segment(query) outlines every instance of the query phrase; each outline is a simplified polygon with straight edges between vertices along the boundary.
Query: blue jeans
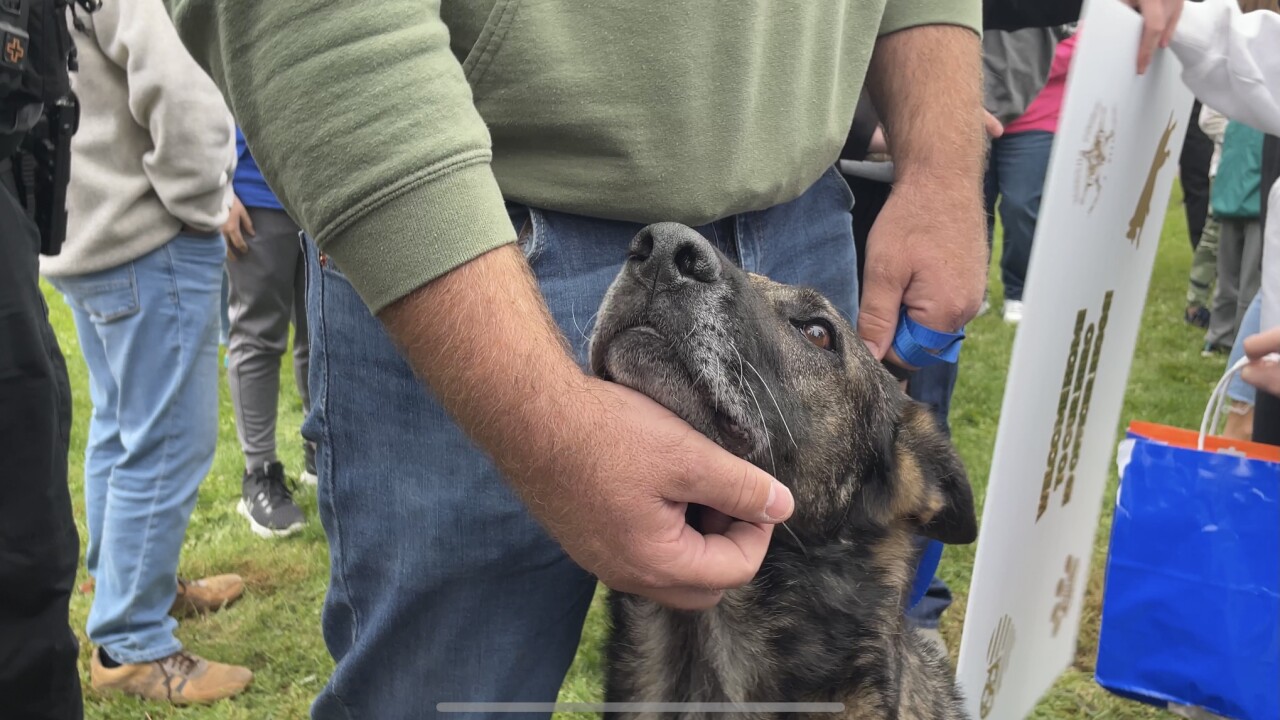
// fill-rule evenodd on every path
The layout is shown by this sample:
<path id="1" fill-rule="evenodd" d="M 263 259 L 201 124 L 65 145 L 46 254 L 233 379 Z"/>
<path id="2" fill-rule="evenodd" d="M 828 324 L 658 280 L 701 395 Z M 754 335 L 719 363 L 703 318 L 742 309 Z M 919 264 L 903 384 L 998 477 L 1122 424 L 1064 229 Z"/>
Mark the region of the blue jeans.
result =
<path id="1" fill-rule="evenodd" d="M 1042 192 L 1054 136 L 1048 131 L 1028 131 L 1003 136 L 993 140 L 985 182 L 985 198 L 989 224 L 989 244 L 994 230 L 994 215 L 999 197 L 999 209 L 1003 230 L 1003 247 L 1001 267 L 1005 299 L 1021 300 L 1037 221 Z"/>
<path id="2" fill-rule="evenodd" d="M 315 719 L 426 717 L 443 701 L 553 701 L 574 656 L 596 581 L 567 557 L 527 512 L 483 452 L 478 450 L 427 392 L 336 265 L 307 252 L 312 407 L 302 434 L 318 444 L 319 512 L 330 544 L 331 576 L 323 614 L 323 636 L 338 666 L 311 709 Z M 855 317 L 857 290 L 848 187 L 833 169 L 797 200 L 770 209 L 731 217 L 700 229 L 717 247 L 748 269 L 787 283 L 805 283 L 826 293 L 840 310 Z M 629 243 L 641 225 L 511 206 L 512 223 L 525 231 L 523 249 L 554 317 L 584 368 L 592 321 L 605 292 L 624 263 Z"/>
<path id="3" fill-rule="evenodd" d="M 71 308 L 88 370 L 93 408 L 85 455 L 85 488 L 88 531 L 87 568 L 97 585 L 87 624 L 88 638 L 120 663 L 140 663 L 162 658 L 182 649 L 173 632 L 177 624 L 168 613 L 175 596 L 179 553 L 200 482 L 211 467 L 217 440 L 217 353 L 219 296 L 224 254 L 221 238 L 179 235 L 162 247 L 131 262 L 101 272 L 50 279 Z"/>
<path id="4" fill-rule="evenodd" d="M 1260 289 L 1255 295 L 1244 314 L 1229 356 L 1226 367 L 1230 368 L 1245 355 L 1243 344 L 1246 338 L 1261 331 L 1261 314 L 1262 294 Z M 1227 395 L 1230 399 L 1251 405 L 1255 404 L 1257 391 L 1237 374 L 1230 382 L 1227 389 Z"/>

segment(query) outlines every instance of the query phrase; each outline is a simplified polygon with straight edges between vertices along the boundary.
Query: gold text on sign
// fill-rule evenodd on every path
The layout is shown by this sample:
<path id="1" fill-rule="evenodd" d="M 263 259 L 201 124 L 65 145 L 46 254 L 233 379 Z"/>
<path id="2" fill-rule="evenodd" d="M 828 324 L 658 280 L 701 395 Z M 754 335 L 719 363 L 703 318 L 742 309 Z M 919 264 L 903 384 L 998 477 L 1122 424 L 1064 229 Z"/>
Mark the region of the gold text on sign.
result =
<path id="1" fill-rule="evenodd" d="M 1062 489 L 1062 506 L 1070 502 L 1081 442 L 1087 419 L 1099 358 L 1114 292 L 1109 290 L 1105 296 L 1100 318 L 1096 324 L 1085 324 L 1087 309 L 1082 309 L 1078 312 L 1061 387 L 1052 438 L 1047 457 L 1037 515 L 1037 522 L 1046 511 L 1052 494 Z"/>
<path id="2" fill-rule="evenodd" d="M 1073 597 L 1079 562 L 1075 556 L 1069 555 L 1065 559 L 1064 575 L 1058 580 L 1055 593 L 1057 600 L 1051 614 L 1051 621 L 1053 626 L 1052 637 L 1056 637 L 1060 630 L 1061 625 L 1070 609 L 1070 604 Z"/>

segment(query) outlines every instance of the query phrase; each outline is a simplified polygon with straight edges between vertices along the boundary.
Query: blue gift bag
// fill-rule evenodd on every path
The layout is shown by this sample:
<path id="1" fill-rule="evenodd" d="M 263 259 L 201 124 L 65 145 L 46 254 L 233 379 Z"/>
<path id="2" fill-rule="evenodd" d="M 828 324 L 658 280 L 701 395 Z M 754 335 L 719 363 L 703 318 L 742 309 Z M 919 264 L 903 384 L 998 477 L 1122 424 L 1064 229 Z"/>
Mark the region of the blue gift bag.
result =
<path id="1" fill-rule="evenodd" d="M 1191 705 L 1239 720 L 1277 720 L 1280 716 L 1280 448 L 1230 441 L 1167 427 L 1134 422 L 1121 452 L 1130 451 L 1117 499 L 1108 557 L 1096 673 L 1097 682 L 1112 692 L 1149 703 Z"/>

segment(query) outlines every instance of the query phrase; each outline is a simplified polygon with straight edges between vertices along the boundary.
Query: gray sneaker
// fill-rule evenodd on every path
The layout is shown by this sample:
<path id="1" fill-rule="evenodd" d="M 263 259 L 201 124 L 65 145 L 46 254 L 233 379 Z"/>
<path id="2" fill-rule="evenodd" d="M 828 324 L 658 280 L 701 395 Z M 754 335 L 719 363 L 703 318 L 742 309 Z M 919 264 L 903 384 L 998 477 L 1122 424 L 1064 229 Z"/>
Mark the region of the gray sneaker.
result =
<path id="1" fill-rule="evenodd" d="M 238 507 L 239 513 L 248 519 L 253 532 L 262 538 L 285 537 L 298 531 L 305 526 L 305 517 L 293 500 L 292 493 L 286 485 L 283 465 L 279 462 L 265 463 L 259 468 L 245 473 L 242 482 L 242 498 Z"/>

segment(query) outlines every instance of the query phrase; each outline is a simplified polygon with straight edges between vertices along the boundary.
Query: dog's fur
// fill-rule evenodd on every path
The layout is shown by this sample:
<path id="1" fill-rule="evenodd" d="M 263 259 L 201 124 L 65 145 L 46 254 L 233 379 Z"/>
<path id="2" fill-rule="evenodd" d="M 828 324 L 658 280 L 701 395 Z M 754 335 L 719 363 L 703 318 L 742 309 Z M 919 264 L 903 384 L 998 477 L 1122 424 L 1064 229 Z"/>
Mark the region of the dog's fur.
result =
<path id="1" fill-rule="evenodd" d="M 796 510 L 786 526 L 776 529 L 761 570 L 748 586 L 727 592 L 717 607 L 699 612 L 674 611 L 637 596 L 613 593 L 606 700 L 610 702 L 841 702 L 844 715 L 816 714 L 815 718 L 888 718 L 938 720 L 966 717 L 947 657 L 906 623 L 903 606 L 913 578 L 917 533 L 952 543 L 971 543 L 977 535 L 972 495 L 962 464 L 926 408 L 907 399 L 891 375 L 875 361 L 851 327 L 822 295 L 810 289 L 782 285 L 737 268 L 690 227 L 667 223 L 646 227 L 633 241 L 630 256 L 602 305 L 591 349 L 593 372 L 649 395 L 727 449 L 773 474 L 793 491 Z M 830 332 L 830 349 L 819 348 L 807 336 L 816 322 Z M 690 520 L 696 525 L 699 508 L 690 508 Z"/>

